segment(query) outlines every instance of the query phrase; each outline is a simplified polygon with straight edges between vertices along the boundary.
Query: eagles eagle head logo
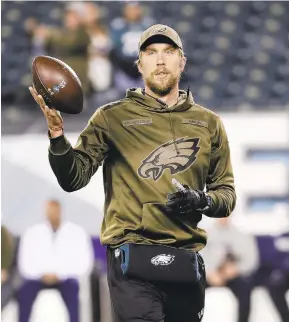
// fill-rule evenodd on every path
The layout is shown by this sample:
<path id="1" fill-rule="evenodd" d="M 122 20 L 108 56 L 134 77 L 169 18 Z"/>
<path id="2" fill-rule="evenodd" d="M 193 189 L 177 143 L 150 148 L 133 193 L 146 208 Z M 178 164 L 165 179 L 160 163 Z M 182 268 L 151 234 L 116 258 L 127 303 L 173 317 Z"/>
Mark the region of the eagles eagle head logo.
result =
<path id="1" fill-rule="evenodd" d="M 139 176 L 145 179 L 152 179 L 156 181 L 162 176 L 163 172 L 167 169 L 172 173 L 170 174 L 175 174 L 183 171 L 190 167 L 193 163 L 200 148 L 198 145 L 201 138 L 190 138 L 184 137 L 174 141 L 174 139 L 158 147 L 143 160 L 142 163 L 138 169 Z"/>

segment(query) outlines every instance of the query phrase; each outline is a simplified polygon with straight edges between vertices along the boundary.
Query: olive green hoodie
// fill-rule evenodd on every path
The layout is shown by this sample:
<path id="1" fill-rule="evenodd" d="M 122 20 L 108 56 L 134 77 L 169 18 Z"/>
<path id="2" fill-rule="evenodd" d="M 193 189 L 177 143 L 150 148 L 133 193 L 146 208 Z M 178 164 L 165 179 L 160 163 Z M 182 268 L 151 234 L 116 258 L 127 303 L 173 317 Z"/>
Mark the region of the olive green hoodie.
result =
<path id="1" fill-rule="evenodd" d="M 207 237 L 205 231 L 197 227 L 200 218 L 199 214 L 193 212 L 186 216 L 168 214 L 166 208 L 167 194 L 175 191 L 172 182 L 172 177 L 194 189 L 206 189 L 213 199 L 213 206 L 208 216 L 213 217 L 228 217 L 234 208 L 236 199 L 229 147 L 224 127 L 219 117 L 211 111 L 195 104 L 190 92 L 180 91 L 179 100 L 174 106 L 169 107 L 162 101 L 143 94 L 141 89 L 130 89 L 125 98 L 97 109 L 80 135 L 76 145 L 73 149 L 64 135 L 50 140 L 49 157 L 51 166 L 61 187 L 68 192 L 75 191 L 87 185 L 99 166 L 103 163 L 103 170 L 105 197 L 105 211 L 101 233 L 101 242 L 115 247 L 125 242 L 132 242 L 148 244 L 156 243 L 199 250 L 205 246 Z"/>

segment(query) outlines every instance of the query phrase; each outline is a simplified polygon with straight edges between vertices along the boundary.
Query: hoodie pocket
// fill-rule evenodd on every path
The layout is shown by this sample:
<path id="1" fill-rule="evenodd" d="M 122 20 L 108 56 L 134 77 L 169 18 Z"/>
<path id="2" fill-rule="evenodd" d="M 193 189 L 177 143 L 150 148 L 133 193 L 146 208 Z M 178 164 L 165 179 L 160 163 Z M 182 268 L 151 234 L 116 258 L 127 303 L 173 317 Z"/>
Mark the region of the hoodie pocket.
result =
<path id="1" fill-rule="evenodd" d="M 159 242 L 168 243 L 179 242 L 183 241 L 190 240 L 194 234 L 197 224 L 191 216 L 183 216 L 176 214 L 168 213 L 167 208 L 165 203 L 147 203 L 143 205 L 141 225 L 142 233 L 145 237 L 152 239 Z"/>

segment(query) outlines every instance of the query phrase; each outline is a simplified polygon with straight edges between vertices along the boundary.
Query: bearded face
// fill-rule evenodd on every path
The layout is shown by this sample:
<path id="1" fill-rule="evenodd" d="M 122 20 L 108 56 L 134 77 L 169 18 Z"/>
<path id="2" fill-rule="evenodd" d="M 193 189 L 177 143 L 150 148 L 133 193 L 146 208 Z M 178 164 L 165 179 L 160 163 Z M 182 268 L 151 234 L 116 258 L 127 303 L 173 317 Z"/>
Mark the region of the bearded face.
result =
<path id="1" fill-rule="evenodd" d="M 180 79 L 180 74 L 176 73 L 175 74 L 164 68 L 161 68 L 156 71 L 151 73 L 148 77 L 144 78 L 144 81 L 151 91 L 159 96 L 165 96 L 170 93 L 173 88 L 179 83 Z"/>
<path id="2" fill-rule="evenodd" d="M 181 74 L 184 68 L 185 63 L 185 59 L 180 53 L 179 49 L 169 44 L 163 43 L 155 43 L 150 45 L 141 53 L 139 65 L 139 70 L 141 73 L 145 84 L 151 91 L 159 96 L 165 96 L 172 91 L 171 90 L 177 86 L 180 80 Z"/>

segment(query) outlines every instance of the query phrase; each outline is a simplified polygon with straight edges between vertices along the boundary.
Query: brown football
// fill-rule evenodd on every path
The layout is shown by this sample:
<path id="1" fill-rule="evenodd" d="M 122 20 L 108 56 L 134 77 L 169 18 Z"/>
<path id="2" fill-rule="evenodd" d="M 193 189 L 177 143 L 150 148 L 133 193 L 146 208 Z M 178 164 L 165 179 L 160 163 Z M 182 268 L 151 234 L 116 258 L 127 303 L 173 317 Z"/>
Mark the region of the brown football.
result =
<path id="1" fill-rule="evenodd" d="M 33 61 L 32 66 L 33 85 L 38 94 L 42 96 L 48 107 L 53 108 L 61 112 L 71 114 L 77 114 L 81 112 L 83 108 L 83 93 L 80 81 L 74 70 L 62 61 L 56 58 L 47 56 L 36 56 Z"/>

